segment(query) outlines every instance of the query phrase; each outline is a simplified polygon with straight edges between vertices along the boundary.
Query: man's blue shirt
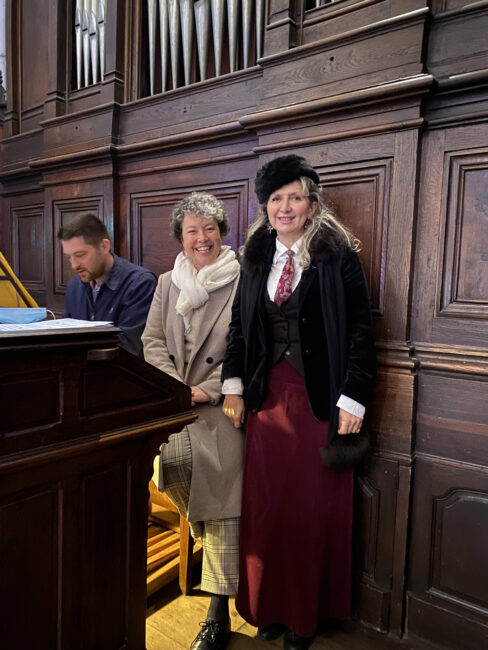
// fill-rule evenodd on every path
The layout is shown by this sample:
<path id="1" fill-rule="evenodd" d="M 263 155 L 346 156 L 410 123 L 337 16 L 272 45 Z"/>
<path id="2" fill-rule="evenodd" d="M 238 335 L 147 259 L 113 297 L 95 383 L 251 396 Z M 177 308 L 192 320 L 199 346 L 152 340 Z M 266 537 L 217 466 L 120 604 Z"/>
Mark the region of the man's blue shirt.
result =
<path id="1" fill-rule="evenodd" d="M 68 283 L 63 317 L 75 318 L 85 320 L 110 321 L 122 330 L 121 341 L 121 346 L 136 355 L 142 356 L 141 336 L 145 326 L 148 313 L 157 282 L 155 275 L 151 272 L 124 259 L 114 255 L 114 262 L 99 290 L 94 302 L 90 283 L 85 283 L 77 276 L 73 277 Z"/>

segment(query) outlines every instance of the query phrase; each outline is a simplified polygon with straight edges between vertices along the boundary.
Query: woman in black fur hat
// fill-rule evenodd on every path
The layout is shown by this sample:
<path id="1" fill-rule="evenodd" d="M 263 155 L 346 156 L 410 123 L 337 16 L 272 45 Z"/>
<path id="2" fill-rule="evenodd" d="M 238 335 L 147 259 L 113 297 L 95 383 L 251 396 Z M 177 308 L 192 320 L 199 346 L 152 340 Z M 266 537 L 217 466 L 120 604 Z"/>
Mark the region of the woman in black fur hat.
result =
<path id="1" fill-rule="evenodd" d="M 224 412 L 239 428 L 246 418 L 246 452 L 241 523 L 240 584 L 235 606 L 246 620 L 258 627 L 258 636 L 272 641 L 284 633 L 284 649 L 301 650 L 310 647 L 319 618 L 346 619 L 350 614 L 351 557 L 353 509 L 353 467 L 367 451 L 367 438 L 361 429 L 366 404 L 371 394 L 376 369 L 369 296 L 357 253 L 358 243 L 324 204 L 318 185 L 320 177 L 304 158 L 290 154 L 268 162 L 256 174 L 256 191 L 261 207 L 244 249 L 241 276 L 234 303 L 223 368 Z"/>

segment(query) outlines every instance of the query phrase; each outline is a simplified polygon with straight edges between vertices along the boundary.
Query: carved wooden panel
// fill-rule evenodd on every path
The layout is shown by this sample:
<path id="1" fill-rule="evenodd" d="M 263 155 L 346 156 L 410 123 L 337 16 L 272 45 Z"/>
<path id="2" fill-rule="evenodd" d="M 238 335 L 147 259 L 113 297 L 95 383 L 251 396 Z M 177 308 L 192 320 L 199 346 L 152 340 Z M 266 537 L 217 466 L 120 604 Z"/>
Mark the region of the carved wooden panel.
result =
<path id="1" fill-rule="evenodd" d="M 378 630 L 385 630 L 388 626 L 388 622 L 394 560 L 394 535 L 396 512 L 396 488 L 398 477 L 398 467 L 395 461 L 373 457 L 357 478 L 355 500 L 355 538 L 356 607 L 362 620 L 367 622 Z"/>
<path id="2" fill-rule="evenodd" d="M 423 371 L 419 374 L 416 434 L 416 445 L 417 451 L 454 460 L 458 462 L 476 463 L 488 466 L 488 410 L 487 405 L 488 385 L 486 376 L 462 375 L 455 373 Z"/>
<path id="3" fill-rule="evenodd" d="M 488 614 L 488 564 L 486 560 L 486 541 L 488 537 L 488 469 L 474 466 L 436 461 L 420 456 L 417 461 L 415 470 L 416 480 L 412 509 L 412 529 L 416 534 L 412 536 L 409 562 L 410 572 L 408 598 L 408 626 L 410 631 L 417 635 L 432 639 L 444 647 L 469 648 L 483 647 L 486 637 L 486 622 Z"/>
<path id="4" fill-rule="evenodd" d="M 354 163 L 326 170 L 321 183 L 326 197 L 336 209 L 339 216 L 358 238 L 362 244 L 360 256 L 368 283 L 372 303 L 373 313 L 378 316 L 383 315 L 385 290 L 387 238 L 389 215 L 389 201 L 392 163 L 391 159 L 370 163 Z"/>
<path id="5" fill-rule="evenodd" d="M 181 250 L 181 244 L 173 238 L 170 232 L 170 219 L 172 211 L 177 203 L 191 192 L 195 188 L 180 188 L 176 191 L 170 190 L 131 195 L 132 258 L 135 263 L 140 264 L 150 269 L 157 275 L 165 272 L 173 268 L 175 258 Z M 223 239 L 223 243 L 231 246 L 233 250 L 237 251 L 242 243 L 245 235 L 244 229 L 246 209 L 247 189 L 247 183 L 228 183 L 215 186 L 199 187 L 198 191 L 212 193 L 223 202 L 230 218 L 230 232 Z"/>
<path id="6" fill-rule="evenodd" d="M 436 12 L 430 29 L 429 42 L 426 61 L 428 72 L 439 78 L 452 77 L 474 71 L 487 70 L 488 45 L 486 37 L 488 26 L 488 10 L 485 3 L 470 3 L 466 0 L 462 3 L 451 0 L 445 3 L 440 14 Z"/>
<path id="7" fill-rule="evenodd" d="M 48 29 L 46 22 L 46 7 L 41 3 L 23 1 L 18 4 L 24 5 L 20 13 L 21 17 L 20 53 L 20 75 L 21 87 L 20 91 L 21 103 L 21 131 L 25 132 L 37 127 L 42 118 L 48 83 L 48 71 L 47 66 L 49 47 L 49 40 L 46 36 Z"/>
<path id="8" fill-rule="evenodd" d="M 438 293 L 438 315 L 445 316 L 488 318 L 488 153 L 482 153 L 447 155 L 446 165 L 449 171 L 446 177 L 448 194 L 447 211 L 444 227 L 443 248 L 443 256 L 441 260 Z"/>
<path id="9" fill-rule="evenodd" d="M 9 494 L 0 503 L 0 594 L 0 601 L 4 604 L 10 602 L 22 603 L 28 613 L 28 623 L 20 626 L 18 617 L 2 616 L 2 647 L 18 650 L 29 647 L 59 649 L 57 629 L 59 599 L 61 538 L 60 529 L 60 508 L 62 493 L 56 483 L 47 484 Z M 38 549 L 42 550 L 40 556 L 32 553 L 33 538 Z M 42 590 L 33 588 L 32 585 L 42 585 Z"/>
<path id="10" fill-rule="evenodd" d="M 126 568 L 129 562 L 128 553 L 130 548 L 129 529 L 127 525 L 128 499 L 130 480 L 130 467 L 119 461 L 112 465 L 90 471 L 82 480 L 81 488 L 80 533 L 82 542 L 80 562 L 84 568 L 83 583 L 79 585 L 82 596 L 80 604 L 81 627 L 84 631 L 84 648 L 121 648 L 125 645 L 128 611 L 127 575 Z M 92 586 L 97 584 L 97 577 L 102 574 L 106 576 L 106 583 L 102 589 L 93 589 Z M 111 551 L 112 547 L 122 545 L 122 552 L 118 554 L 115 562 Z M 101 503 L 103 512 L 110 513 L 110 517 L 104 516 L 93 517 L 93 512 L 100 512 Z M 101 629 L 98 623 L 101 619 L 111 621 Z"/>
<path id="11" fill-rule="evenodd" d="M 53 236 L 55 240 L 54 269 L 54 293 L 65 293 L 67 284 L 73 274 L 70 264 L 63 256 L 61 245 L 57 239 L 57 233 L 60 227 L 67 223 L 74 217 L 83 212 L 89 211 L 94 213 L 100 219 L 105 223 L 113 242 L 113 237 L 111 231 L 111 222 L 104 214 L 104 197 L 89 197 L 85 198 L 76 198 L 65 200 L 53 201 L 54 225 L 54 231 Z"/>
<path id="12" fill-rule="evenodd" d="M 488 564 L 485 559 L 486 545 L 488 538 L 488 492 L 484 493 L 460 489 L 455 489 L 445 496 L 435 498 L 433 503 L 434 517 L 433 547 L 430 592 L 449 600 L 467 601 L 484 608 L 488 613 L 488 594 L 486 588 L 488 581 Z M 459 544 L 458 536 L 460 529 L 465 540 L 470 543 Z"/>
<path id="13" fill-rule="evenodd" d="M 46 291 L 46 274 L 44 253 L 45 245 L 45 237 L 44 208 L 42 204 L 24 207 L 16 207 L 11 210 L 11 221 L 13 264 L 14 271 L 28 291 Z"/>

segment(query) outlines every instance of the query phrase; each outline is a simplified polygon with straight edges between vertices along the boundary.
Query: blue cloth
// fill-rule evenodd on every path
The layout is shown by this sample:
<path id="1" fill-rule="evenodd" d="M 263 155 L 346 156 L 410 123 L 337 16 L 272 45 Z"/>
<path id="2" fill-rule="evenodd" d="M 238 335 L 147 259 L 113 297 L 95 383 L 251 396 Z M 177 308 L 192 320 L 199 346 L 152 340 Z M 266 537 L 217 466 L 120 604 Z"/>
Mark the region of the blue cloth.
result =
<path id="1" fill-rule="evenodd" d="M 121 346 L 135 355 L 142 356 L 141 336 L 144 329 L 148 313 L 157 282 L 155 275 L 151 272 L 124 259 L 114 255 L 114 263 L 101 286 L 96 301 L 93 300 L 92 290 L 88 282 L 84 283 L 77 275 L 68 282 L 63 317 L 86 320 L 105 321 L 110 321 L 122 330 L 121 341 Z"/>

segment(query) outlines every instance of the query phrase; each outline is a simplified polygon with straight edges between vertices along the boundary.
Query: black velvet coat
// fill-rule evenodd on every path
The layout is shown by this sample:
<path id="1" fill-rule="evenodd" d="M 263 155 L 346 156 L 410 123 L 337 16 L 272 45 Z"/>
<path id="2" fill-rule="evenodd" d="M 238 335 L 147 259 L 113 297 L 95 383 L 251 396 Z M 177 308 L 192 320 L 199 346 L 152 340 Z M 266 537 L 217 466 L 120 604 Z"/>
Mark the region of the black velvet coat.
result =
<path id="1" fill-rule="evenodd" d="M 304 377 L 309 403 L 315 417 L 320 420 L 329 420 L 329 442 L 337 435 L 338 409 L 335 405 L 341 393 L 364 405 L 370 400 L 376 371 L 376 362 L 368 292 L 359 257 L 344 244 L 332 244 L 325 234 L 314 237 L 311 246 L 311 266 L 304 271 L 297 289 L 299 293 L 299 334 L 304 367 Z M 264 303 L 267 280 L 275 251 L 276 232 L 262 226 L 248 241 L 245 248 L 240 279 L 232 310 L 232 318 L 227 339 L 227 348 L 223 364 L 222 379 L 239 376 L 244 382 L 244 399 L 247 410 L 258 412 L 266 393 L 268 337 L 265 319 Z"/>

